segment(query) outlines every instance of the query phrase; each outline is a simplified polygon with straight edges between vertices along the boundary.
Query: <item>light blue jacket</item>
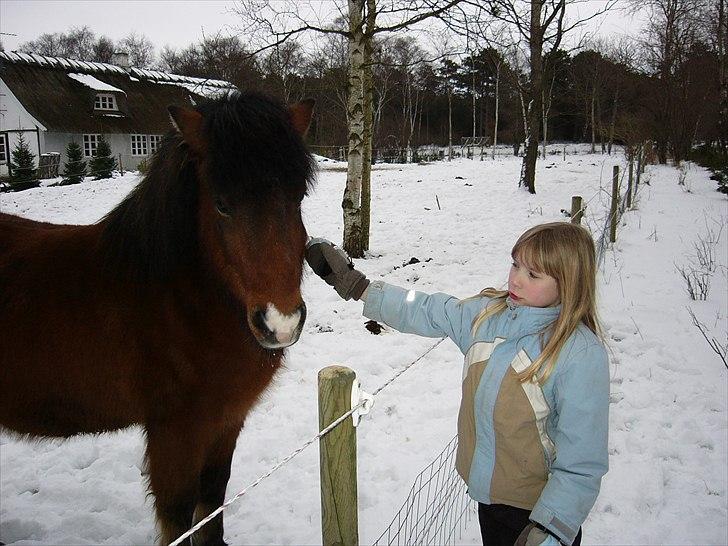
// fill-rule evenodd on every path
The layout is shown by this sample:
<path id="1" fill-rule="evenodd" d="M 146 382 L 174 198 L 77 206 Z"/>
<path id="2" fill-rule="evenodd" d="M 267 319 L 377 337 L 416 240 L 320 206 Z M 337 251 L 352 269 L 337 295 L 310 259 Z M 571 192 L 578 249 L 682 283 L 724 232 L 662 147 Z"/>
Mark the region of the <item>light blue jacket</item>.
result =
<path id="1" fill-rule="evenodd" d="M 543 386 L 533 382 L 520 383 L 516 375 L 535 361 L 542 349 L 542 331 L 559 315 L 560 307 L 543 308 L 512 306 L 487 320 L 472 334 L 472 321 L 491 300 L 484 298 L 461 300 L 442 293 L 429 295 L 376 281 L 370 284 L 364 308 L 364 315 L 402 332 L 431 337 L 450 337 L 465 355 L 461 408 L 458 418 L 458 448 L 456 468 L 467 483 L 470 497 L 483 504 L 505 504 L 531 510 L 530 518 L 547 528 L 567 544 L 571 544 L 597 498 L 602 476 L 608 471 L 608 443 L 609 376 L 608 357 L 602 342 L 582 324 L 563 346 L 552 374 Z"/>

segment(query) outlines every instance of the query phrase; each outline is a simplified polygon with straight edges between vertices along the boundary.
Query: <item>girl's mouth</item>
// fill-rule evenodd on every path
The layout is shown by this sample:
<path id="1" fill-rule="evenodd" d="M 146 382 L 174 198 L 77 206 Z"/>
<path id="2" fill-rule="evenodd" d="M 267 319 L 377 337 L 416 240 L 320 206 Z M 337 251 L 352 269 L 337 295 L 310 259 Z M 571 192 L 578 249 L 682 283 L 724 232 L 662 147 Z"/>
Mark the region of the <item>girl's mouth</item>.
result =
<path id="1" fill-rule="evenodd" d="M 509 296 L 512 300 L 516 301 L 520 299 L 520 298 L 513 293 L 511 292 L 509 292 Z"/>

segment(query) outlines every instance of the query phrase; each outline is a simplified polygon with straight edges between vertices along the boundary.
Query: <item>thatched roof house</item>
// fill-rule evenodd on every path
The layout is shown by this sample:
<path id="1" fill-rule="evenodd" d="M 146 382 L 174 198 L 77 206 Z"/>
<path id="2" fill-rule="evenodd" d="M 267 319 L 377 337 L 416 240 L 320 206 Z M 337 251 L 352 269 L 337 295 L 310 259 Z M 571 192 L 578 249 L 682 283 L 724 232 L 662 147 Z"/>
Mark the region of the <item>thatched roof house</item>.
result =
<path id="1" fill-rule="evenodd" d="M 67 144 L 74 139 L 82 146 L 87 157 L 91 157 L 102 134 L 110 144 L 112 151 L 125 169 L 133 169 L 154 150 L 161 137 L 170 127 L 167 111 L 167 105 L 192 105 L 207 97 L 235 90 L 233 85 L 225 81 L 200 79 L 129 67 L 123 54 L 114 58 L 116 65 L 13 52 L 0 52 L 0 176 L 8 175 L 9 156 L 21 133 L 39 158 L 41 154 L 59 154 L 63 163 Z"/>

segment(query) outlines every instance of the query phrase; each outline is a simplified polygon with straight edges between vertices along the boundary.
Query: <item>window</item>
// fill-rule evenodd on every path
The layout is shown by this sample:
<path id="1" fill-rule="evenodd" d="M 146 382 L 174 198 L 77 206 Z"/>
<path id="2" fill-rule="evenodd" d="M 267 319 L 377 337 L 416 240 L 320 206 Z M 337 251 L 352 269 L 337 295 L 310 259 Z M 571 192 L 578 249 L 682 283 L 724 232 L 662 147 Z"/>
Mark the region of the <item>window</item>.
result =
<path id="1" fill-rule="evenodd" d="M 99 142 L 101 138 L 101 134 L 83 134 L 84 152 L 84 157 L 93 157 L 96 151 Z"/>
<path id="2" fill-rule="evenodd" d="M 157 149 L 162 138 L 162 135 L 149 135 L 149 141 L 150 153 L 154 153 Z"/>
<path id="3" fill-rule="evenodd" d="M 148 155 L 148 142 L 147 135 L 143 135 L 133 134 L 131 137 L 131 152 L 132 156 L 144 156 Z"/>
<path id="4" fill-rule="evenodd" d="M 0 164 L 4 164 L 7 163 L 6 139 L 6 134 L 0 134 Z"/>
<path id="5" fill-rule="evenodd" d="M 98 93 L 95 98 L 94 108 L 98 110 L 118 110 L 116 103 L 115 96 L 112 94 L 106 94 Z"/>

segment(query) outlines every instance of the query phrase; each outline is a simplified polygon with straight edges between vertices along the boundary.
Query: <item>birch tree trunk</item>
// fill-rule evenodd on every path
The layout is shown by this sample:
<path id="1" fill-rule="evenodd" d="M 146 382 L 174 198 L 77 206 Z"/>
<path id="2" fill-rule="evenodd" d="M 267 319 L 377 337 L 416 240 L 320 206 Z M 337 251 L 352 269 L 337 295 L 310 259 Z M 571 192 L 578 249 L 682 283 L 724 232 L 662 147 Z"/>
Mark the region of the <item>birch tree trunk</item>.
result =
<path id="1" fill-rule="evenodd" d="M 448 161 L 452 160 L 453 151 L 452 134 L 452 90 L 450 86 L 448 86 Z"/>
<path id="2" fill-rule="evenodd" d="M 591 118 L 591 153 L 594 154 L 596 150 L 595 143 L 596 145 L 596 129 L 595 114 L 596 92 L 595 88 L 592 90 L 590 120 Z"/>
<path id="3" fill-rule="evenodd" d="M 611 155 L 614 140 L 614 136 L 619 96 L 619 91 L 615 89 L 614 97 L 614 101 L 611 118 L 609 132 L 608 151 L 608 155 Z"/>
<path id="4" fill-rule="evenodd" d="M 553 99 L 553 90 L 555 83 L 555 78 L 556 76 L 554 72 L 548 91 L 548 94 L 543 99 L 543 158 L 546 159 L 547 134 L 548 134 L 548 119 Z"/>
<path id="5" fill-rule="evenodd" d="M 476 90 L 475 83 L 476 85 L 475 70 L 475 63 L 473 59 L 472 66 L 472 128 L 473 126 L 472 132 L 473 142 L 475 141 L 476 135 L 476 124 L 477 120 L 476 107 Z"/>
<path id="6" fill-rule="evenodd" d="M 362 251 L 369 251 L 370 229 L 371 191 L 371 178 L 373 131 L 373 115 L 374 91 L 372 57 L 373 43 L 372 33 L 376 22 L 376 11 L 375 0 L 366 0 L 367 4 L 364 40 L 363 90 L 364 136 L 362 171 L 362 203 L 361 207 L 362 229 Z"/>
<path id="7" fill-rule="evenodd" d="M 361 204 L 365 153 L 365 132 L 364 91 L 365 83 L 364 70 L 365 56 L 364 29 L 364 0 L 348 0 L 349 16 L 349 60 L 347 114 L 348 120 L 348 164 L 346 185 L 342 201 L 343 217 L 343 249 L 352 257 L 358 258 L 363 256 L 362 232 L 363 233 Z"/>
<path id="8" fill-rule="evenodd" d="M 728 150 L 728 69 L 726 61 L 727 53 L 726 49 L 728 45 L 728 28 L 725 4 L 725 0 L 719 0 L 718 13 L 718 46 L 719 68 L 720 99 L 719 110 L 720 115 L 719 122 L 719 149 L 725 154 Z"/>
<path id="9" fill-rule="evenodd" d="M 541 24 L 542 0 L 531 0 L 529 45 L 530 53 L 530 70 L 529 101 L 526 121 L 528 126 L 526 148 L 522 172 L 522 182 L 531 194 L 535 194 L 535 172 L 538 155 L 538 150 L 540 133 L 541 101 L 543 81 L 542 57 L 543 47 L 543 37 L 544 29 Z"/>
<path id="10" fill-rule="evenodd" d="M 498 138 L 499 107 L 499 87 L 500 75 L 501 63 L 499 62 L 496 67 L 496 77 L 495 100 L 495 109 L 494 132 L 492 155 L 492 158 L 495 159 L 496 149 Z"/>

